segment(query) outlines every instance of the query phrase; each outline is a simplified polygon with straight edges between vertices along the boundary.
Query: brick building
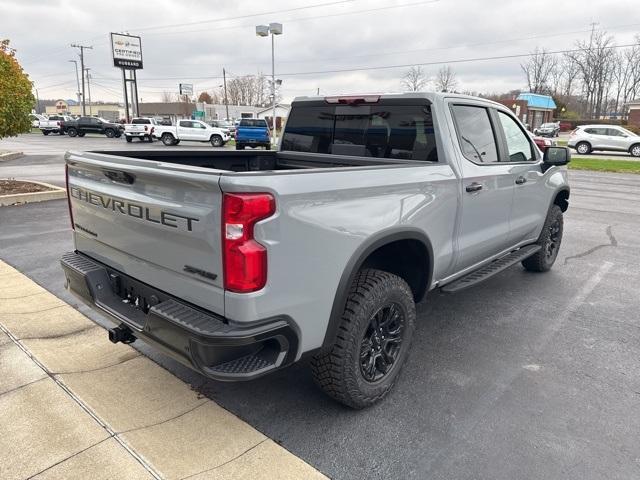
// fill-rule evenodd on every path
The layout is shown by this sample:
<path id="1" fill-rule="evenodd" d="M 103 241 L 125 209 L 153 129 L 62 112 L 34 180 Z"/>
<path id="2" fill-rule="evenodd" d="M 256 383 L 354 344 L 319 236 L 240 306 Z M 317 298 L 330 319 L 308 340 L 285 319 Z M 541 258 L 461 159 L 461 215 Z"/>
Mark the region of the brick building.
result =
<path id="1" fill-rule="evenodd" d="M 509 100 L 500 100 L 499 102 L 512 110 L 518 118 L 532 130 L 544 123 L 553 121 L 553 113 L 557 107 L 551 96 L 531 93 L 521 93 L 515 99 Z"/>

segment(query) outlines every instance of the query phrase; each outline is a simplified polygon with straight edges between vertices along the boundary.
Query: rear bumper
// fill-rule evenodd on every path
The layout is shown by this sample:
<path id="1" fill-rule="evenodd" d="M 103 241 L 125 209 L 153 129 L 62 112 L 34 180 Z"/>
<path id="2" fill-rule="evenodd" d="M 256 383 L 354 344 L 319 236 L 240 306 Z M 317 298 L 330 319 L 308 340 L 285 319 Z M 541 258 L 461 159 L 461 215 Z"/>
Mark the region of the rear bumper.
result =
<path id="1" fill-rule="evenodd" d="M 197 308 L 77 252 L 69 252 L 60 259 L 65 275 L 67 289 L 115 323 L 130 330 L 134 336 L 156 347 L 178 361 L 212 379 L 226 381 L 251 380 L 294 362 L 299 344 L 297 331 L 292 321 L 285 317 L 278 317 L 245 325 L 232 322 L 220 316 Z"/>

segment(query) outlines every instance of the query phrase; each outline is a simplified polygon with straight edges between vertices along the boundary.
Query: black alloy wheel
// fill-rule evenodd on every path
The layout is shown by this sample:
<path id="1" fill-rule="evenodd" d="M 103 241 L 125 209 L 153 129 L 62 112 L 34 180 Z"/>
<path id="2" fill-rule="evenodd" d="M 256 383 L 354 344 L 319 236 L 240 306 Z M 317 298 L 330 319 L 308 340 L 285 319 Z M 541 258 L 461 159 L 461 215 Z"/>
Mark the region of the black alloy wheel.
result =
<path id="1" fill-rule="evenodd" d="M 384 378 L 395 366 L 402 344 L 404 334 L 405 318 L 400 306 L 395 303 L 389 303 L 377 311 L 371 318 L 361 343 L 360 354 L 360 368 L 363 378 L 371 384 Z"/>

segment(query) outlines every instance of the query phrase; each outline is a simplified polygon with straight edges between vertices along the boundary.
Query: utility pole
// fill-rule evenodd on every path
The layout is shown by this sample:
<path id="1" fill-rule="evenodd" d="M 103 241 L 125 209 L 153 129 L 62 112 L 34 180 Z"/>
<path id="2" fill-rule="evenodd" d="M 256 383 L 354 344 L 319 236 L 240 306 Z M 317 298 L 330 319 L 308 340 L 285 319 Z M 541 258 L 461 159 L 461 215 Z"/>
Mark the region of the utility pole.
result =
<path id="1" fill-rule="evenodd" d="M 84 72 L 84 49 L 93 49 L 93 46 L 87 46 L 75 44 L 71 44 L 71 47 L 75 48 L 79 48 L 80 52 L 81 71 Z M 85 87 L 84 78 L 84 73 L 83 72 L 82 80 L 82 112 L 83 116 L 86 116 Z"/>
<path id="2" fill-rule="evenodd" d="M 89 115 L 92 116 L 92 104 L 91 100 L 90 83 L 90 73 L 89 75 L 90 68 L 85 68 L 86 74 L 87 88 L 88 92 L 89 110 Z"/>
<path id="3" fill-rule="evenodd" d="M 227 95 L 227 90 L 226 75 L 226 71 L 224 67 L 223 69 L 223 75 L 224 95 L 224 100 L 226 112 L 226 119 L 228 122 L 229 118 L 228 102 Z"/>

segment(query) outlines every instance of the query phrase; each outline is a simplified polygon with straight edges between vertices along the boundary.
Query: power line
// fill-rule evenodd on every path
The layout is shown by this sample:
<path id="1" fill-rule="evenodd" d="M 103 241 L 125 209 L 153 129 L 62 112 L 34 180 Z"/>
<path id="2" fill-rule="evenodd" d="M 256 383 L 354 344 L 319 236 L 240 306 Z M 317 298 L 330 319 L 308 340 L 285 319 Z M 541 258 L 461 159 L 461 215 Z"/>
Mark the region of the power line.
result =
<path id="1" fill-rule="evenodd" d="M 240 19 L 251 18 L 268 15 L 298 11 L 317 8 L 331 6 L 341 4 L 352 3 L 357 0 L 339 0 L 336 1 L 291 8 L 257 13 L 231 17 L 227 17 L 175 24 L 170 24 L 154 26 L 150 27 L 126 29 L 128 31 L 135 31 L 137 32 L 153 30 L 169 28 L 175 28 L 179 27 L 221 22 Z"/>

